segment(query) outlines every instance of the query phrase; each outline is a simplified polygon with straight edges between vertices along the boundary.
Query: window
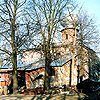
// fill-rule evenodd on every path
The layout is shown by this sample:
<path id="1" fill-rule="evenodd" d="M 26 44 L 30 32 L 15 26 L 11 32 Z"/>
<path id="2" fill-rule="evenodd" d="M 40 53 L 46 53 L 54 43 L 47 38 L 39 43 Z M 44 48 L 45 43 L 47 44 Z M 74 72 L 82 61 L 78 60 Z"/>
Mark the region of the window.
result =
<path id="1" fill-rule="evenodd" d="M 68 34 L 66 34 L 66 39 L 68 39 Z"/>

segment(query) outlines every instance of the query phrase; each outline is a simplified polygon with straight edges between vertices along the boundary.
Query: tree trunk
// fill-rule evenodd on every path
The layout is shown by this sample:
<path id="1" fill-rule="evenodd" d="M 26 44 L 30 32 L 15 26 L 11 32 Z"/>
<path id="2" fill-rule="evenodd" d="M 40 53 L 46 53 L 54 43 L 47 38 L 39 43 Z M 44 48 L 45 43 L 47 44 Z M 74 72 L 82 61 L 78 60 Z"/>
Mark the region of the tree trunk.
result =
<path id="1" fill-rule="evenodd" d="M 50 88 L 50 65 L 48 61 L 46 59 L 45 66 L 45 71 L 44 84 L 44 90 L 49 90 Z"/>
<path id="2" fill-rule="evenodd" d="M 72 63 L 71 68 L 71 74 L 70 72 L 71 76 L 71 78 L 70 81 L 71 79 L 70 86 L 74 85 L 74 74 L 73 70 L 74 72 L 75 62 L 75 57 L 76 45 L 77 33 L 77 31 L 75 27 L 73 35 L 72 48 L 71 47 L 72 51 L 71 49 L 72 57 L 72 61 L 71 65 Z"/>
<path id="3" fill-rule="evenodd" d="M 17 50 L 15 38 L 15 34 L 16 28 L 15 30 L 16 25 L 15 20 L 16 22 L 15 18 L 16 20 L 15 15 L 16 17 L 16 12 L 15 12 L 11 21 L 12 24 L 11 29 L 11 39 L 12 45 L 11 43 L 12 49 L 12 58 L 13 72 L 13 93 L 16 94 L 18 87 L 17 73 Z M 15 7 L 15 9 L 16 9 L 16 8 Z"/>
<path id="4" fill-rule="evenodd" d="M 71 73 L 71 87 L 73 85 L 74 81 L 73 82 L 74 77 L 74 73 L 73 70 L 74 72 L 75 60 L 75 53 L 73 51 L 72 56 L 72 60 Z"/>
<path id="5" fill-rule="evenodd" d="M 44 83 L 44 90 L 49 90 L 50 88 L 50 82 L 51 70 L 50 71 L 51 67 L 50 66 L 51 60 L 50 47 L 51 46 L 47 43 L 46 42 L 44 54 L 45 58 L 45 70 Z"/>
<path id="6" fill-rule="evenodd" d="M 69 81 L 69 86 L 71 86 L 72 74 L 72 61 L 71 59 L 70 66 L 70 70 Z"/>
<path id="7" fill-rule="evenodd" d="M 18 77 L 17 68 L 17 56 L 16 52 L 13 52 L 12 57 L 13 70 L 13 93 L 16 94 L 17 92 L 18 86 L 18 82 L 17 75 Z"/>

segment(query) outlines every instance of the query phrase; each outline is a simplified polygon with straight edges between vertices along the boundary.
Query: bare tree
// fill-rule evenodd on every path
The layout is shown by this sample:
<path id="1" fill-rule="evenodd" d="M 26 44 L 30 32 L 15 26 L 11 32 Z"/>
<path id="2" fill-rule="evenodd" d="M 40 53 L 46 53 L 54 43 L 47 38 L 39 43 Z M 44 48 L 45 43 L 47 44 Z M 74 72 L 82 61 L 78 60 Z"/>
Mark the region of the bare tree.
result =
<path id="1" fill-rule="evenodd" d="M 61 24 L 60 26 L 60 24 L 62 16 L 66 15 L 67 11 L 68 13 L 67 6 L 73 4 L 71 0 L 55 0 L 57 1 L 53 0 L 32 0 L 33 2 L 31 3 L 32 5 L 30 9 L 31 10 L 33 10 L 30 12 L 34 12 L 30 14 L 30 16 L 34 22 L 34 23 L 36 26 L 35 25 L 34 29 L 35 27 L 37 34 L 38 32 L 37 37 L 40 37 L 40 41 L 41 41 L 39 45 L 41 45 L 41 48 L 43 52 L 45 60 L 45 74 L 44 85 L 44 89 L 48 90 L 50 87 L 50 79 L 51 71 L 52 67 L 50 65 L 52 61 L 52 53 L 53 55 L 52 51 L 53 51 L 52 49 L 54 45 L 54 44 L 57 39 L 53 38 L 59 33 L 60 29 Z"/>
<path id="2" fill-rule="evenodd" d="M 0 40 L 1 38 L 0 47 L 0 55 L 3 62 L 3 66 L 5 66 L 12 67 L 13 69 L 13 92 L 16 93 L 16 91 L 18 88 L 18 82 L 17 77 L 18 71 L 17 73 L 18 64 L 18 60 L 20 57 L 20 55 L 23 50 L 24 49 L 30 46 L 29 45 L 30 35 L 32 38 L 32 33 L 31 31 L 30 33 L 30 28 L 31 30 L 32 31 L 31 27 L 30 26 L 31 23 L 30 22 L 25 11 L 25 6 L 26 0 L 2 0 L 0 3 Z"/>
<path id="3" fill-rule="evenodd" d="M 82 66 L 84 70 L 84 66 L 87 64 L 88 64 L 89 70 L 90 72 L 91 68 L 91 65 L 95 65 L 99 61 L 95 51 L 95 47 L 98 46 L 99 42 L 100 42 L 99 40 L 98 33 L 100 32 L 98 32 L 96 23 L 94 19 L 95 18 L 92 18 L 85 12 L 81 10 L 80 9 L 80 13 L 78 15 L 78 27 L 79 31 L 78 36 L 78 50 L 77 48 L 78 52 L 80 61 L 80 69 L 82 69 Z M 84 72 L 80 71 L 80 75 L 81 74 Z M 91 72 L 87 73 L 87 74 L 91 74 L 89 73 Z M 87 57 L 89 58 L 86 58 Z"/>
<path id="4" fill-rule="evenodd" d="M 72 41 L 69 45 L 70 49 L 71 47 L 70 51 L 72 55 L 71 71 L 70 75 L 71 75 L 70 79 L 70 86 L 72 82 L 71 81 L 74 81 L 72 80 L 73 78 L 73 72 L 72 72 L 74 68 L 75 64 L 75 57 L 77 54 L 79 61 L 79 65 L 78 67 L 80 66 L 80 68 L 78 68 L 80 70 L 80 76 L 84 72 L 83 70 L 86 65 L 88 65 L 87 67 L 91 68 L 90 67 L 90 65 L 88 64 L 92 63 L 96 64 L 96 62 L 97 61 L 93 60 L 99 58 L 97 57 L 95 52 L 91 49 L 89 48 L 93 48 L 98 45 L 99 41 L 98 32 L 96 24 L 93 19 L 94 18 L 89 17 L 89 15 L 88 15 L 81 10 L 79 10 L 79 12 L 74 13 L 72 9 L 68 8 L 68 12 L 66 17 L 65 15 L 63 18 L 62 25 L 64 27 L 69 27 L 73 28 L 74 32 L 73 31 Z M 85 73 L 89 74 L 89 73 L 85 71 Z M 91 59 L 91 63 L 90 61 Z"/>

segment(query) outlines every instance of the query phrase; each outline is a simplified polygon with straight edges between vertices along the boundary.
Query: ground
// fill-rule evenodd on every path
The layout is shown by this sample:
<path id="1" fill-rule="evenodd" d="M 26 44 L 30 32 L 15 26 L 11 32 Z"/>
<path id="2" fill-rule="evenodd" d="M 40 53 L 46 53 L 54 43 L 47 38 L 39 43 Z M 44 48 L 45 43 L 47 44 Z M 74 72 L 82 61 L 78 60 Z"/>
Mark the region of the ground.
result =
<path id="1" fill-rule="evenodd" d="M 11 94 L 7 95 L 2 95 L 0 96 L 0 100 L 100 100 L 100 95 L 96 96 L 98 95 L 95 93 L 88 93 L 88 95 L 81 93 L 76 93 L 72 95 L 68 95 L 65 93 L 59 93 L 57 94 L 52 94 L 44 95 L 46 94 L 40 95 L 31 95 L 19 94 L 15 95 Z"/>
<path id="2" fill-rule="evenodd" d="M 94 94 L 90 94 L 93 96 L 88 96 L 82 93 L 78 94 L 72 95 L 69 96 L 65 94 L 61 94 L 47 95 L 39 95 L 35 96 L 31 95 L 20 95 L 22 94 L 14 95 L 8 95 L 4 96 L 6 95 L 1 95 L 0 98 L 0 100 L 99 100 L 100 98 L 98 99 Z"/>

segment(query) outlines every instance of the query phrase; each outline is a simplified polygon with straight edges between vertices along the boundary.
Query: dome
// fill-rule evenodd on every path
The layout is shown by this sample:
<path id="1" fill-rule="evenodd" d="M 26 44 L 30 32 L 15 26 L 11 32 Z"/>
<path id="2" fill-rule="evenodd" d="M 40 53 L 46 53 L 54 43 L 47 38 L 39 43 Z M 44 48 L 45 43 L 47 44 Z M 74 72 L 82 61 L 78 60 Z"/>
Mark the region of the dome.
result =
<path id="1" fill-rule="evenodd" d="M 69 28 L 73 28 L 73 26 L 78 20 L 78 19 L 77 15 L 71 14 L 67 15 L 66 16 L 62 18 L 61 24 L 64 28 L 68 27 Z"/>

